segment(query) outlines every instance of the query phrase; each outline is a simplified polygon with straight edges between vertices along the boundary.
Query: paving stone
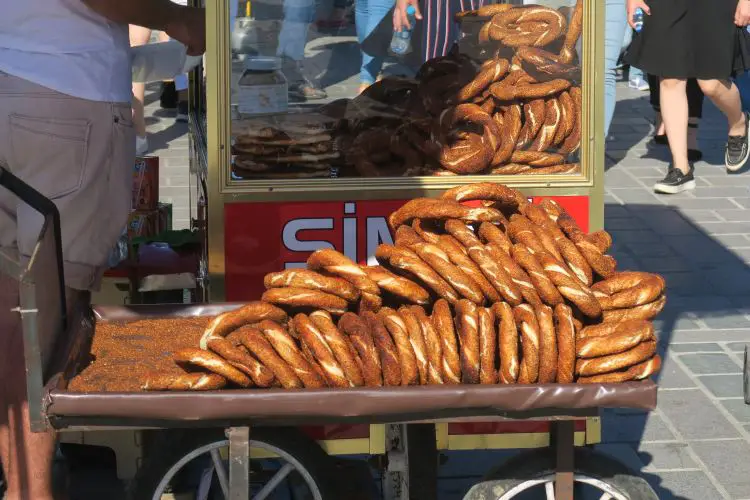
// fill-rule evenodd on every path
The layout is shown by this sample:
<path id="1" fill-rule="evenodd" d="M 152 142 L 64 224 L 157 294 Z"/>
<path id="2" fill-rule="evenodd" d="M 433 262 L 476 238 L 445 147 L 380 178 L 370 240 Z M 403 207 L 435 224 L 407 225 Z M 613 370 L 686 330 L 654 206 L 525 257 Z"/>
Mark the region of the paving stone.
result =
<path id="1" fill-rule="evenodd" d="M 635 446 L 631 443 L 605 443 L 593 446 L 595 451 L 609 456 L 628 468 L 635 472 L 640 471 L 644 466 L 644 464 L 636 451 Z"/>
<path id="2" fill-rule="evenodd" d="M 670 205 L 683 209 L 703 209 L 714 210 L 733 209 L 738 208 L 730 199 L 726 198 L 682 198 L 670 202 Z"/>
<path id="3" fill-rule="evenodd" d="M 663 205 L 665 201 L 648 191 L 632 189 L 633 188 L 625 189 L 617 189 L 607 188 L 609 193 L 626 204 L 640 204 Z"/>
<path id="4" fill-rule="evenodd" d="M 710 328 L 739 328 L 750 327 L 750 319 L 745 315 L 747 314 L 740 311 L 735 310 L 730 312 L 723 312 L 716 316 L 709 316 L 699 318 Z"/>
<path id="5" fill-rule="evenodd" d="M 700 209 L 698 210 L 684 209 L 679 211 L 685 218 L 695 223 L 710 222 L 716 222 L 721 220 L 720 216 L 719 216 L 717 211 Z"/>
<path id="6" fill-rule="evenodd" d="M 691 456 L 689 452 L 689 446 L 685 443 L 676 443 L 643 443 L 638 448 L 638 453 L 641 461 L 644 465 L 644 471 L 652 471 L 658 469 L 687 469 L 698 468 L 697 464 Z"/>
<path id="7" fill-rule="evenodd" d="M 686 343 L 695 342 L 747 342 L 750 344 L 750 332 L 744 329 L 720 330 L 701 329 L 699 330 L 676 330 L 671 333 L 670 342 Z"/>
<path id="8" fill-rule="evenodd" d="M 668 316 L 668 313 L 663 313 L 653 320 L 654 326 L 658 336 L 661 338 L 666 338 L 672 335 L 672 332 L 684 330 L 699 330 L 703 327 L 694 320 L 683 315 L 676 315 Z"/>
<path id="9" fill-rule="evenodd" d="M 707 275 L 708 280 L 713 284 L 717 292 L 722 295 L 750 294 L 750 269 L 745 266 L 743 262 L 741 264 L 715 270 Z"/>
<path id="10" fill-rule="evenodd" d="M 743 440 L 730 440 L 732 441 L 698 442 L 690 444 L 698 456 L 706 465 L 714 477 L 727 491 L 734 498 L 747 498 L 750 493 L 750 475 L 747 470 L 750 463 L 750 443 Z"/>
<path id="11" fill-rule="evenodd" d="M 739 436 L 736 429 L 732 427 L 724 416 L 708 397 L 699 390 L 682 390 L 680 391 L 664 391 L 659 394 L 659 408 L 686 440 L 721 438 L 730 438 Z"/>
<path id="12" fill-rule="evenodd" d="M 664 240 L 653 230 L 642 228 L 637 229 L 615 229 L 611 231 L 613 239 L 617 240 L 619 244 L 628 244 L 649 243 L 658 244 Z"/>
<path id="13" fill-rule="evenodd" d="M 669 347 L 670 350 L 677 353 L 689 353 L 712 352 L 723 352 L 722 348 L 719 344 L 715 343 L 690 343 L 688 344 L 671 344 Z"/>
<path id="14" fill-rule="evenodd" d="M 707 234 L 713 235 L 730 234 L 739 234 L 744 235 L 750 233 L 750 222 L 705 222 L 701 226 Z"/>
<path id="15" fill-rule="evenodd" d="M 742 395 L 742 377 L 740 373 L 732 375 L 721 375 L 703 376 L 699 377 L 700 382 L 717 398 L 734 398 Z"/>
<path id="16" fill-rule="evenodd" d="M 736 373 L 740 372 L 740 367 L 729 355 L 718 353 L 698 353 L 696 354 L 684 354 L 680 355 L 680 359 L 691 372 L 698 375 Z"/>
<path id="17" fill-rule="evenodd" d="M 750 197 L 734 197 L 736 198 L 732 198 L 732 201 L 741 207 L 746 209 L 750 209 Z"/>
<path id="18" fill-rule="evenodd" d="M 670 247 L 661 243 L 653 242 L 655 243 L 629 243 L 623 246 L 629 252 L 640 257 L 651 257 L 670 258 L 677 255 L 675 251 Z"/>
<path id="19" fill-rule="evenodd" d="M 726 408 L 737 421 L 744 424 L 750 423 L 750 405 L 746 405 L 743 399 L 727 399 L 721 401 L 722 405 Z M 741 388 L 739 391 L 735 393 L 733 397 L 738 398 L 743 398 L 743 393 Z M 740 375 L 737 377 L 741 379 Z"/>
<path id="20" fill-rule="evenodd" d="M 656 492 L 660 500 L 721 500 L 723 497 L 713 484 L 707 475 L 701 471 L 676 471 L 672 472 L 661 472 L 657 475 L 653 474 L 644 474 L 644 478 L 648 481 Z"/>
<path id="21" fill-rule="evenodd" d="M 657 257 L 646 257 L 644 256 L 636 259 L 639 264 L 639 270 L 658 273 L 667 272 L 688 272 L 694 270 L 694 265 L 681 257 L 675 256 L 664 255 Z M 624 265 L 619 267 L 625 269 Z"/>
<path id="22" fill-rule="evenodd" d="M 690 297 L 695 296 L 701 296 L 708 292 L 715 291 L 715 287 L 704 279 L 699 273 L 691 272 L 663 272 L 662 275 L 666 282 L 670 296 L 677 295 Z"/>
<path id="23" fill-rule="evenodd" d="M 721 210 L 721 218 L 727 221 L 735 222 L 739 221 L 744 222 L 750 221 L 750 210 L 742 209 L 736 210 Z"/>
<path id="24" fill-rule="evenodd" d="M 746 342 L 731 342 L 727 344 L 727 347 L 733 352 L 743 353 L 746 346 L 750 347 L 750 332 L 748 332 L 748 341 Z"/>
<path id="25" fill-rule="evenodd" d="M 634 443 L 646 441 L 662 441 L 675 440 L 674 436 L 659 415 L 651 413 L 625 414 L 619 414 L 606 408 L 602 413 L 602 437 L 604 443 Z"/>
<path id="26" fill-rule="evenodd" d="M 677 362 L 671 353 L 665 356 L 661 352 L 662 356 L 662 366 L 659 372 L 654 378 L 660 389 L 673 389 L 696 388 L 697 384 Z"/>

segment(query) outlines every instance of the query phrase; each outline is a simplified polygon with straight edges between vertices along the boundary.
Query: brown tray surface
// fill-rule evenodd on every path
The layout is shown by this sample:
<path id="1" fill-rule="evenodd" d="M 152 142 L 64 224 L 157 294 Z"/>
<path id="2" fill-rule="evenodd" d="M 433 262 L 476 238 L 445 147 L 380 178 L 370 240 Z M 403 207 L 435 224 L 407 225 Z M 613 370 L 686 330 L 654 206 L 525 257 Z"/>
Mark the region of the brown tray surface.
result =
<path id="1" fill-rule="evenodd" d="M 93 360 L 68 381 L 60 372 L 48 384 L 49 391 L 47 411 L 50 416 L 65 417 L 184 421 L 210 421 L 246 419 L 268 422 L 298 422 L 397 421 L 499 415 L 521 412 L 562 415 L 603 407 L 632 408 L 650 410 L 656 407 L 656 385 L 650 381 L 609 384 L 481 385 L 448 385 L 400 387 L 305 390 L 259 389 L 198 392 L 147 392 L 140 390 L 143 374 L 152 369 L 181 372 L 171 359 L 173 351 L 185 346 L 196 346 L 205 326 L 216 315 L 238 305 L 156 306 L 120 308 L 97 308 L 95 335 L 90 321 L 78 321 L 71 338 L 92 337 L 87 353 Z M 66 356 L 80 361 L 82 353 L 71 352 Z"/>

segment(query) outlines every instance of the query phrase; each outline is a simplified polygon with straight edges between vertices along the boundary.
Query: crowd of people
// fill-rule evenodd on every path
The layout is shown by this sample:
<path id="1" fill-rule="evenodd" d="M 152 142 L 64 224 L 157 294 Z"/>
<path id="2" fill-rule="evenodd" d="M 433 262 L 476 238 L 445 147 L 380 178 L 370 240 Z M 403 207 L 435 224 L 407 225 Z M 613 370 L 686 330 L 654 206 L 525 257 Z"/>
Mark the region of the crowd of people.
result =
<path id="1" fill-rule="evenodd" d="M 0 164 L 54 201 L 60 210 L 67 304 L 89 300 L 91 291 L 98 288 L 110 249 L 119 238 L 130 209 L 134 154 L 148 149 L 143 112 L 144 87 L 131 84 L 129 46 L 148 42 L 152 29 L 187 46 L 189 55 L 201 55 L 206 47 L 204 11 L 167 0 L 26 0 L 4 3 L 0 20 Z M 615 70 L 627 29 L 638 7 L 646 13 L 643 28 L 632 39 L 626 58 L 631 67 L 648 76 L 635 78 L 635 88 L 651 90 L 651 101 L 658 116 L 654 141 L 668 145 L 673 160 L 663 180 L 655 185 L 656 192 L 675 193 L 695 188 L 695 163 L 701 156 L 696 137 L 705 94 L 727 117 L 728 129 L 725 164 L 729 172 L 739 171 L 749 159 L 748 116 L 742 109 L 739 92 L 731 75 L 750 69 L 737 47 L 750 20 L 750 0 L 606 0 L 606 94 L 605 131 L 609 129 L 615 105 Z M 55 441 L 54 433 L 31 433 L 26 401 L 23 345 L 20 324 L 18 282 L 0 274 L 0 459 L 7 484 L 5 500 L 65 500 L 64 493 L 52 492 L 51 467 Z M 384 20 L 397 30 L 406 28 L 406 9 L 412 4 L 421 27 L 417 52 L 421 62 L 447 53 L 460 34 L 454 19 L 455 13 L 478 8 L 484 0 L 356 0 L 355 21 L 357 36 L 362 44 Z M 39 217 L 4 191 L 0 195 L 0 245 L 28 260 L 42 222 Z M 284 0 L 284 21 L 288 21 L 279 36 L 279 54 L 299 63 L 303 59 L 308 27 L 314 20 L 314 0 Z M 384 63 L 382 54 L 362 53 L 360 75 L 361 91 L 378 79 Z M 184 112 L 186 82 L 182 76 L 166 87 L 162 97 Z M 290 83 L 290 90 L 308 99 L 323 99 L 326 93 L 303 78 Z M 332 17 L 318 24 L 336 28 L 346 24 L 347 1 L 336 0 Z M 46 304 L 38 304 L 42 316 Z"/>

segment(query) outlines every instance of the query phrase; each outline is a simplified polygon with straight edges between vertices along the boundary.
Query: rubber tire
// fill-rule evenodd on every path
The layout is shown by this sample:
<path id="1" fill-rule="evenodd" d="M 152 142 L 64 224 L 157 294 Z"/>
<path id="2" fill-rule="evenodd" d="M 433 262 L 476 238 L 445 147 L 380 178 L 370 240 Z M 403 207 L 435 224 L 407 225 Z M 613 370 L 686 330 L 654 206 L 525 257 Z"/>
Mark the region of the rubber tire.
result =
<path id="1" fill-rule="evenodd" d="M 141 465 L 127 490 L 127 500 L 151 500 L 155 490 L 166 473 L 176 462 L 193 450 L 218 441 L 227 440 L 223 429 L 161 430 L 154 437 L 148 454 L 144 457 Z M 263 442 L 283 450 L 300 462 L 312 477 L 321 493 L 323 500 L 338 500 L 335 493 L 332 460 L 318 444 L 296 428 L 279 428 L 253 427 L 250 433 L 250 441 Z"/>
<path id="2" fill-rule="evenodd" d="M 502 494 L 528 480 L 536 479 L 553 473 L 555 468 L 555 455 L 548 449 L 541 449 L 522 454 L 509 460 L 504 464 L 490 472 L 482 481 L 471 488 L 463 500 L 496 500 Z M 621 463 L 605 455 L 583 448 L 576 448 L 574 461 L 576 473 L 602 480 L 633 500 L 659 500 L 658 496 L 646 481 Z"/>

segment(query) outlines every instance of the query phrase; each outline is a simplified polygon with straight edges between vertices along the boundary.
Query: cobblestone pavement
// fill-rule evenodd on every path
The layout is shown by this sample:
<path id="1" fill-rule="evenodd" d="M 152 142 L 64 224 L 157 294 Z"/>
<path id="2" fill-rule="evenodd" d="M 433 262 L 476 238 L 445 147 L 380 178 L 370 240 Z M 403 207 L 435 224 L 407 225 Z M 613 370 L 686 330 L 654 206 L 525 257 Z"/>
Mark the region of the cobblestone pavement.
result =
<path id="1" fill-rule="evenodd" d="M 653 113 L 648 105 L 647 94 L 630 90 L 620 83 L 617 111 L 607 145 L 606 202 L 606 228 L 614 235 L 614 253 L 622 268 L 633 268 L 664 273 L 669 287 L 669 302 L 659 321 L 660 343 L 666 361 L 658 378 L 660 388 L 658 408 L 650 414 L 631 411 L 606 411 L 602 418 L 604 443 L 599 447 L 640 471 L 663 499 L 679 498 L 695 500 L 750 499 L 750 406 L 745 406 L 741 398 L 741 351 L 750 337 L 750 175 L 727 175 L 722 165 L 726 126 L 719 112 L 708 102 L 700 130 L 701 147 L 707 159 L 696 166 L 698 187 L 695 192 L 667 197 L 654 195 L 650 186 L 664 174 L 668 159 L 667 148 L 651 144 Z M 152 149 L 161 159 L 161 200 L 175 202 L 175 223 L 179 228 L 187 225 L 188 178 L 186 125 L 175 124 L 171 114 L 149 105 Z M 498 459 L 498 453 L 453 453 L 444 467 L 441 499 L 460 499 L 477 474 Z M 335 80 L 354 85 L 354 71 L 348 71 Z M 332 97 L 342 94 L 342 83 L 330 85 Z"/>

